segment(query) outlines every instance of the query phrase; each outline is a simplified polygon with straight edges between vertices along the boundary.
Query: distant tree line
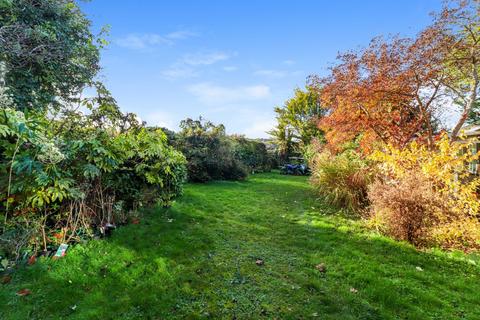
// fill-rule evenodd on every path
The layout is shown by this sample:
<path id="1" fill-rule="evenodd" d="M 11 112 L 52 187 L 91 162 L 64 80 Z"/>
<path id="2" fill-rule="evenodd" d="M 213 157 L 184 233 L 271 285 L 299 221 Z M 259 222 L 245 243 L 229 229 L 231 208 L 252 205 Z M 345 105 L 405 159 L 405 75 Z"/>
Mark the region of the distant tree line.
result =
<path id="1" fill-rule="evenodd" d="M 183 120 L 180 124 L 180 131 L 177 133 L 164 128 L 169 138 L 169 144 L 184 154 L 187 160 L 188 179 L 193 182 L 204 182 L 212 180 L 242 180 L 250 173 L 270 171 L 273 164 L 273 157 L 267 151 L 266 145 L 263 142 L 237 135 L 226 135 L 224 124 L 216 125 L 200 117 L 195 120 L 190 118 Z"/>

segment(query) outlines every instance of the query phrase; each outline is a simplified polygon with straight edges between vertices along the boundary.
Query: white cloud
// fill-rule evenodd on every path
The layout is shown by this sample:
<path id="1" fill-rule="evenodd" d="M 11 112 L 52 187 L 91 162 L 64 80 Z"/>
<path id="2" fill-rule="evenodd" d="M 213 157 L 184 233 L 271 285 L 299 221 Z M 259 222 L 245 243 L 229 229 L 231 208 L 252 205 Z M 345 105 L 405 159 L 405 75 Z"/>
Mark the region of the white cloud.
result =
<path id="1" fill-rule="evenodd" d="M 286 72 L 279 70 L 275 70 L 261 69 L 263 70 L 258 70 L 254 72 L 254 75 L 259 76 L 264 76 L 276 78 L 282 78 L 286 76 L 287 76 L 287 72 Z"/>
<path id="2" fill-rule="evenodd" d="M 160 45 L 171 45 L 177 40 L 181 40 L 189 38 L 199 34 L 189 31 L 184 30 L 180 30 L 164 35 L 153 33 L 145 33 L 141 34 L 133 33 L 127 35 L 121 38 L 116 39 L 115 42 L 118 46 L 127 48 L 132 49 L 145 49 L 153 47 Z"/>
<path id="3" fill-rule="evenodd" d="M 247 127 L 243 132 L 247 137 L 254 138 L 267 138 L 270 136 L 267 132 L 271 130 L 275 127 L 276 123 L 274 118 L 268 117 L 270 118 L 260 118 L 254 119 L 250 126 Z"/>
<path id="4" fill-rule="evenodd" d="M 180 59 L 175 62 L 167 69 L 161 72 L 161 75 L 165 78 L 173 80 L 174 79 L 178 79 L 193 78 L 199 76 L 198 68 L 214 64 L 218 62 L 223 61 L 230 59 L 230 55 L 226 53 L 216 51 L 218 52 L 205 52 L 190 54 L 183 55 Z"/>
<path id="5" fill-rule="evenodd" d="M 163 111 L 156 111 L 146 115 L 144 119 L 141 119 L 145 121 L 146 121 L 148 125 L 153 126 L 165 127 L 171 129 L 171 130 L 175 130 L 177 126 L 177 123 L 174 118 L 173 115 L 167 112 Z"/>
<path id="6" fill-rule="evenodd" d="M 132 49 L 144 49 L 148 47 L 157 45 L 162 44 L 167 44 L 171 42 L 169 40 L 157 34 L 130 34 L 122 38 L 118 39 L 114 42 L 119 46 Z"/>
<path id="7" fill-rule="evenodd" d="M 198 76 L 198 72 L 192 68 L 188 66 L 179 64 L 173 64 L 171 67 L 161 72 L 161 75 L 165 78 L 173 80 L 174 79 L 184 79 L 193 78 Z"/>
<path id="8" fill-rule="evenodd" d="M 284 60 L 282 63 L 286 65 L 292 65 L 296 63 L 296 61 L 292 60 Z"/>
<path id="9" fill-rule="evenodd" d="M 166 35 L 166 38 L 176 40 L 181 40 L 189 38 L 198 36 L 198 33 L 186 30 L 181 30 L 173 32 L 172 32 Z"/>
<path id="10" fill-rule="evenodd" d="M 227 72 L 231 72 L 239 70 L 238 69 L 238 67 L 234 66 L 226 66 L 222 68 L 224 69 L 223 70 Z"/>
<path id="11" fill-rule="evenodd" d="M 221 104 L 234 103 L 248 101 L 262 100 L 271 96 L 271 92 L 270 87 L 263 85 L 229 87 L 212 84 L 212 83 L 205 82 L 203 83 L 199 83 L 188 87 L 188 91 L 198 98 L 202 102 L 208 104 Z"/>
<path id="12" fill-rule="evenodd" d="M 304 72 L 300 70 L 290 71 L 279 70 L 271 69 L 261 69 L 253 72 L 253 75 L 261 77 L 276 78 L 278 79 L 288 77 L 295 77 L 300 76 L 304 74 Z"/>
<path id="13" fill-rule="evenodd" d="M 222 52 L 211 52 L 207 53 L 200 53 L 190 54 L 184 55 L 182 59 L 181 59 L 184 64 L 195 66 L 204 65 L 210 65 L 220 61 L 224 61 L 229 59 L 230 55 L 226 53 Z"/>

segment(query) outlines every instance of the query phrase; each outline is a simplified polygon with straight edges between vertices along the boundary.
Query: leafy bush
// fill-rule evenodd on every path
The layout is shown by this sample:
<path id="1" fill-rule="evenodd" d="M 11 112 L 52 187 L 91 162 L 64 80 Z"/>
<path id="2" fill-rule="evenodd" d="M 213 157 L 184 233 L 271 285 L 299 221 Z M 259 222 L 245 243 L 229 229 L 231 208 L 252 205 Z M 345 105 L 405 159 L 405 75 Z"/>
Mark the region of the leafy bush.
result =
<path id="1" fill-rule="evenodd" d="M 176 195 L 181 193 L 186 174 L 184 156 L 166 144 L 166 136 L 161 130 L 151 131 L 131 121 L 127 130 L 120 130 L 112 116 L 106 129 L 97 126 L 95 118 L 102 112 L 95 108 L 89 116 L 77 114 L 53 122 L 54 126 L 47 126 L 48 120 L 42 114 L 30 113 L 27 117 L 23 112 L 6 107 L 0 115 L 0 160 L 1 178 L 0 197 L 2 202 L 3 222 L 2 241 L 7 242 L 19 242 L 26 232 L 31 235 L 23 245 L 46 249 L 49 244 L 60 240 L 64 242 L 93 234 L 95 226 L 101 229 L 107 224 L 124 223 L 137 207 L 156 203 L 168 206 Z M 56 133 L 54 129 L 63 128 L 68 124 L 69 130 Z M 19 237 L 12 239 L 6 236 L 15 234 Z"/>
<path id="2" fill-rule="evenodd" d="M 187 161 L 188 175 L 189 180 L 195 182 L 204 182 L 212 180 L 240 180 L 245 178 L 248 174 L 247 167 L 235 157 L 232 141 L 225 135 L 225 127 L 222 125 L 216 125 L 201 118 L 197 120 L 187 119 L 182 121 L 180 126 L 182 129 L 175 142 L 179 150 L 181 150 L 186 157 Z"/>
<path id="3" fill-rule="evenodd" d="M 378 151 L 372 155 L 372 159 L 379 162 L 379 175 L 369 191 L 369 198 L 371 202 L 370 217 L 370 222 L 384 232 L 397 238 L 409 241 L 417 245 L 430 245 L 441 246 L 445 248 L 469 249 L 480 248 L 480 226 L 479 215 L 480 205 L 477 191 L 480 184 L 480 179 L 469 175 L 466 163 L 478 158 L 478 154 L 472 154 L 469 142 L 451 143 L 446 134 L 436 141 L 434 149 L 430 149 L 413 141 L 408 147 L 401 150 L 391 146 L 386 146 L 384 151 Z"/>
<path id="4" fill-rule="evenodd" d="M 352 211 L 356 211 L 364 208 L 367 204 L 367 189 L 368 185 L 371 181 L 371 174 L 367 164 L 354 150 L 349 150 L 337 155 L 332 154 L 326 149 L 311 156 L 310 164 L 312 172 L 311 182 L 319 194 L 332 204 L 337 206 L 344 207 Z"/>
<path id="5" fill-rule="evenodd" d="M 234 157 L 241 162 L 250 169 L 251 172 L 270 172 L 272 165 L 272 160 L 270 155 L 268 154 L 266 145 L 262 142 L 254 140 L 248 139 L 242 136 L 232 136 L 233 147 Z"/>
<path id="6" fill-rule="evenodd" d="M 127 221 L 140 206 L 156 203 L 167 206 L 181 192 L 186 173 L 184 156 L 167 144 L 167 136 L 160 130 L 152 130 L 139 123 L 134 113 L 123 114 L 106 88 L 95 80 L 99 67 L 99 52 L 105 41 L 91 34 L 90 24 L 74 1 L 62 0 L 36 1 L 30 0 L 2 1 L 0 8 L 0 37 L 2 41 L 0 48 L 0 239 L 0 254 L 18 258 L 21 251 L 31 249 L 35 251 L 64 242 L 74 241 L 90 236 L 97 230 L 104 231 L 109 224 L 118 224 Z M 90 98 L 81 98 L 84 88 L 95 89 L 98 95 Z"/>

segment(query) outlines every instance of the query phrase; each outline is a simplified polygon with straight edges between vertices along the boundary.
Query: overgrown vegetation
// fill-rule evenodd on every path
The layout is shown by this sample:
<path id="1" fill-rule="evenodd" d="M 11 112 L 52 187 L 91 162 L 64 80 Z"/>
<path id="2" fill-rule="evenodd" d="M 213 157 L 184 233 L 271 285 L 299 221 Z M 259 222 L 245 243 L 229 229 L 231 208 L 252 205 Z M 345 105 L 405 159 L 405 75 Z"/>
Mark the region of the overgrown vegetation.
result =
<path id="1" fill-rule="evenodd" d="M 100 48 L 106 43 L 102 35 L 96 36 L 90 32 L 90 21 L 83 15 L 78 7 L 72 0 L 49 0 L 45 1 L 25 0 L 2 0 L 0 4 L 0 69 L 5 73 L 0 77 L 17 109 L 22 111 L 41 110 L 61 110 L 63 105 L 62 101 L 74 101 L 76 96 L 82 91 L 86 84 L 90 84 L 100 68 L 99 64 Z"/>
<path id="2" fill-rule="evenodd" d="M 310 76 L 305 90 L 296 89 L 293 97 L 275 109 L 278 125 L 270 132 L 274 144 L 226 133 L 225 126 L 201 119 L 184 119 L 178 132 L 147 126 L 133 113 L 124 113 L 98 78 L 100 51 L 108 42 L 90 31 L 90 23 L 73 0 L 0 0 L 0 272 L 0 315 L 1 319 L 94 318 L 289 318 L 372 319 L 479 318 L 478 256 L 467 254 L 480 249 L 480 177 L 469 174 L 466 163 L 478 162 L 479 154 L 460 133 L 464 123 L 478 123 L 480 84 L 480 4 L 477 0 L 449 2 L 428 27 L 413 38 L 375 38 L 366 49 L 341 54 L 327 77 Z M 309 186 L 304 178 L 265 173 L 294 156 L 296 161 L 309 160 L 312 174 Z M 460 117 L 448 134 L 441 117 L 452 100 L 460 108 Z M 61 261 L 48 259 L 60 244 L 78 243 Z M 114 232 L 109 241 L 91 240 L 129 222 L 133 224 Z M 177 202 L 186 180 L 191 182 L 183 199 Z M 13 274 L 15 263 L 22 259 L 27 262 Z M 310 173 L 305 166 L 293 173 Z M 465 252 L 448 253 L 431 247 Z M 406 242 L 422 248 L 421 252 Z"/>
<path id="3" fill-rule="evenodd" d="M 213 180 L 244 180 L 249 173 L 265 172 L 271 170 L 273 163 L 272 155 L 268 153 L 266 146 L 263 142 L 251 139 L 238 135 L 234 135 L 230 136 L 226 134 L 224 125 L 221 124 L 217 125 L 200 117 L 196 120 L 188 118 L 182 121 L 180 125 L 181 129 L 178 133 L 172 131 L 168 131 L 169 139 L 168 143 L 184 153 L 188 161 L 188 176 L 190 181 L 195 182 L 205 182 Z"/>
<path id="4" fill-rule="evenodd" d="M 235 135 L 231 137 L 233 143 L 233 147 L 234 157 L 240 161 L 248 167 L 250 173 L 269 172 L 272 168 L 274 164 L 275 160 L 272 156 L 268 151 L 266 146 L 263 142 L 251 139 L 246 138 L 242 136 Z"/>
<path id="5" fill-rule="evenodd" d="M 341 54 L 327 77 L 312 76 L 309 80 L 309 87 L 317 91 L 320 105 L 324 108 L 322 117 L 318 117 L 318 128 L 324 132 L 326 141 L 321 148 L 315 148 L 315 143 L 304 149 L 312 167 L 312 181 L 319 193 L 332 203 L 359 213 L 368 212 L 369 224 L 384 233 L 420 246 L 434 246 L 449 249 L 477 250 L 480 243 L 480 218 L 478 210 L 480 177 L 468 174 L 467 162 L 477 161 L 478 154 L 471 154 L 469 143 L 460 137 L 463 124 L 476 122 L 480 84 L 480 5 L 478 1 L 448 2 L 439 14 L 435 14 L 433 23 L 413 38 L 375 38 L 366 49 Z M 447 111 L 448 101 L 454 101 L 461 114 L 447 138 L 441 116 Z"/>
<path id="6" fill-rule="evenodd" d="M 134 114 L 121 112 L 115 100 L 104 85 L 95 79 L 99 69 L 100 49 L 107 43 L 102 37 L 91 34 L 89 21 L 72 0 L 53 0 L 43 1 L 21 0 L 0 2 L 0 107 L 0 207 L 1 211 L 0 258 L 2 268 L 6 267 L 5 261 L 48 253 L 61 243 L 78 242 L 131 220 L 138 208 L 154 204 L 169 206 L 175 197 L 182 193 L 182 185 L 188 176 L 191 181 L 228 180 L 243 180 L 248 173 L 270 170 L 270 159 L 263 143 L 240 137 L 226 136 L 224 125 L 215 125 L 208 121 L 187 119 L 181 123 L 182 130 L 178 133 L 144 126 Z M 96 93 L 91 97 L 81 97 L 85 90 Z"/>
<path id="7" fill-rule="evenodd" d="M 380 172 L 375 183 L 370 187 L 369 196 L 372 202 L 371 211 L 373 223 L 388 234 L 391 234 L 397 238 L 421 245 L 434 245 L 446 248 L 451 248 L 472 250 L 480 248 L 480 205 L 477 191 L 480 184 L 480 178 L 471 179 L 466 164 L 478 158 L 478 154 L 472 154 L 470 143 L 452 144 L 447 136 L 443 135 L 435 144 L 435 150 L 430 150 L 424 145 L 419 145 L 414 141 L 407 147 L 401 150 L 391 146 L 382 151 L 378 151 L 370 157 L 380 163 Z"/>
<path id="8" fill-rule="evenodd" d="M 225 128 L 222 124 L 216 125 L 199 117 L 199 120 L 187 119 L 182 121 L 180 125 L 181 129 L 176 139 L 176 145 L 185 155 L 187 159 L 188 177 L 190 181 L 197 182 L 204 182 L 212 180 L 240 180 L 245 178 L 248 174 L 248 170 L 244 163 L 235 157 L 232 141 L 226 135 Z"/>
<path id="9" fill-rule="evenodd" d="M 408 244 L 395 241 L 366 230 L 357 222 L 341 218 L 321 200 L 317 200 L 305 177 L 287 176 L 271 173 L 254 175 L 244 182 L 216 182 L 187 185 L 183 196 L 171 208 L 148 210 L 137 225 L 129 225 L 118 230 L 106 241 L 96 240 L 75 247 L 61 260 L 40 259 L 37 263 L 14 274 L 10 283 L 0 286 L 0 318 L 5 319 L 147 319 L 151 318 L 174 319 L 212 318 L 217 319 L 293 319 L 300 318 L 339 319 L 475 319 L 480 317 L 478 303 L 480 290 L 478 256 L 431 251 L 420 252 Z M 30 296 L 18 297 L 14 293 L 22 289 L 32 290 Z"/>
<path id="10" fill-rule="evenodd" d="M 79 241 L 105 231 L 106 227 L 125 223 L 139 207 L 155 203 L 167 206 L 181 193 L 186 174 L 184 155 L 167 145 L 166 135 L 161 130 L 149 130 L 139 123 L 134 114 L 123 114 L 105 87 L 94 79 L 98 69 L 99 47 L 94 44 L 96 38 L 89 32 L 89 22 L 73 2 L 60 0 L 40 1 L 3 1 L 0 10 L 3 24 L 0 30 L 2 43 L 0 57 L 2 67 L 0 95 L 0 203 L 1 214 L 0 253 L 5 268 L 5 257 L 16 260 L 26 255 L 46 254 L 60 243 Z M 96 97 L 82 98 L 81 93 L 87 87 L 96 90 Z"/>

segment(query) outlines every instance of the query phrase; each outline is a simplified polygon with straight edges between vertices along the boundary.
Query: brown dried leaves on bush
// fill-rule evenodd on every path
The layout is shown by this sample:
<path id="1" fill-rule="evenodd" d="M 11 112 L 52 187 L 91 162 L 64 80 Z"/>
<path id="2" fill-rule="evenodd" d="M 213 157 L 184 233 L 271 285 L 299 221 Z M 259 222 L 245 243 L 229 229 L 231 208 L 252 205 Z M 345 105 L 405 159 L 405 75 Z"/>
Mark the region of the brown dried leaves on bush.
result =
<path id="1" fill-rule="evenodd" d="M 405 240 L 416 245 L 424 245 L 427 241 L 429 229 L 437 223 L 439 219 L 439 213 L 449 209 L 444 207 L 442 199 L 434 191 L 431 184 L 421 173 L 416 172 L 412 172 L 402 179 L 385 181 L 378 179 L 370 186 L 368 195 L 371 202 L 370 212 L 372 221 L 380 227 L 383 231 L 399 240 Z"/>

